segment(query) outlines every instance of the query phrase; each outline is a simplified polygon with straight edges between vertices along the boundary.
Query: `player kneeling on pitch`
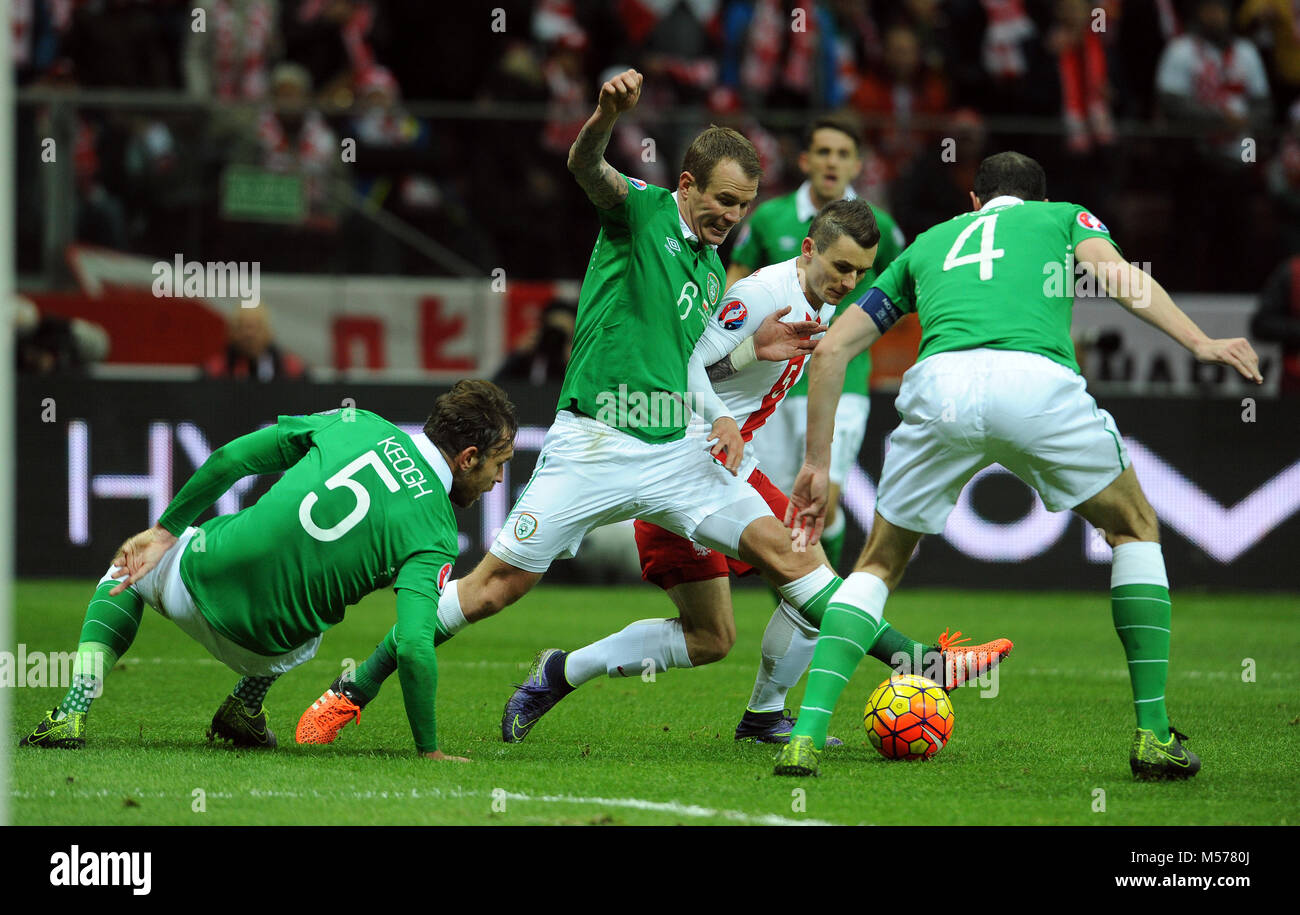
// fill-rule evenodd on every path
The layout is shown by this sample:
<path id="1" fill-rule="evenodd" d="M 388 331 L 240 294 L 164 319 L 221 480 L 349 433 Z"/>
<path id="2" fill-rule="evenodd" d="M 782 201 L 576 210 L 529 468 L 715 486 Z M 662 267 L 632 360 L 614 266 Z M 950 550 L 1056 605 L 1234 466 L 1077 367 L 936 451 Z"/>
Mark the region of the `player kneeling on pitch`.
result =
<path id="1" fill-rule="evenodd" d="M 395 656 L 417 751 L 432 759 L 456 759 L 438 751 L 435 724 L 436 646 L 447 637 L 437 606 L 459 550 L 453 506 L 468 507 L 503 478 L 519 423 L 505 392 L 488 381 L 462 381 L 437 399 L 422 432 L 411 436 L 376 414 L 352 408 L 307 416 L 280 416 L 277 424 L 234 440 L 213 453 L 182 488 L 156 525 L 123 543 L 87 608 L 69 693 L 19 745 L 74 749 L 84 747 L 87 713 L 107 674 L 133 643 L 146 602 L 242 677 L 214 715 L 206 736 L 244 747 L 275 747 L 262 701 L 274 679 L 315 656 L 323 632 L 343 619 L 345 609 L 373 591 L 391 586 L 396 590 Z M 285 473 L 255 505 L 192 527 L 191 522 L 243 476 L 279 472 Z"/>
<path id="2" fill-rule="evenodd" d="M 1111 600 L 1114 624 L 1127 657 L 1137 722 L 1130 753 L 1131 771 L 1139 779 L 1183 779 L 1196 775 L 1201 763 L 1170 726 L 1165 703 L 1172 608 L 1155 513 L 1142 492 L 1113 418 L 1088 395 L 1069 338 L 1074 282 L 1056 283 L 1056 267 L 1073 260 L 1095 275 L 1104 293 L 1187 348 L 1199 361 L 1229 365 L 1250 381 L 1262 383 L 1257 356 L 1245 338 L 1209 339 L 1150 275 L 1121 258 L 1104 224 L 1080 205 L 1046 201 L 1046 176 L 1036 160 L 1008 151 L 983 160 L 971 196 L 974 210 L 926 230 L 882 274 L 865 297 L 834 324 L 819 345 L 810 374 L 806 453 L 785 520 L 815 544 L 824 523 L 834 413 L 847 362 L 877 340 L 906 311 L 916 311 L 923 333 L 917 362 L 905 375 L 895 404 L 901 418 L 882 467 L 874 522 L 861 557 L 825 611 L 800 715 L 774 770 L 777 775 L 815 776 L 831 712 L 863 653 L 858 646 L 880 627 L 886 598 L 896 588 L 922 534 L 942 532 L 964 486 L 980 469 L 997 462 L 1036 490 L 1050 511 L 1072 510 L 1102 531 L 1113 550 Z"/>

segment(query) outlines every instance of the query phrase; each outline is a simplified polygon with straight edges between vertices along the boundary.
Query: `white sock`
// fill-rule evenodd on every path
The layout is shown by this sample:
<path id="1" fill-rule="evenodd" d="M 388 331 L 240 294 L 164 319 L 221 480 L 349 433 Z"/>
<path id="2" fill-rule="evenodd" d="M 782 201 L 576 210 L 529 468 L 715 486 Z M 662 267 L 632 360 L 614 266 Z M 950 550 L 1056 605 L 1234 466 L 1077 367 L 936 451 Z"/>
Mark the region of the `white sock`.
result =
<path id="1" fill-rule="evenodd" d="M 1112 571 L 1111 588 L 1132 584 L 1153 584 L 1168 588 L 1168 581 L 1161 546 L 1158 542 L 1128 542 L 1112 548 Z"/>
<path id="2" fill-rule="evenodd" d="M 862 610 L 872 617 L 878 624 L 882 619 L 884 606 L 889 595 L 889 589 L 884 581 L 871 573 L 863 572 L 854 572 L 845 578 L 843 583 L 832 598 L 832 603 L 845 603 Z"/>
<path id="3" fill-rule="evenodd" d="M 651 619 L 638 621 L 607 637 L 570 653 L 566 659 L 564 673 L 569 685 L 576 687 L 603 674 L 613 677 L 642 676 L 646 671 L 659 672 L 672 668 L 689 668 L 693 666 L 690 660 L 680 619 Z"/>
<path id="4" fill-rule="evenodd" d="M 811 661 L 816 643 L 817 629 L 784 600 L 778 604 L 765 631 L 762 643 L 760 665 L 747 710 L 755 712 L 779 711 L 785 709 L 785 700 L 789 690 L 799 681 Z"/>
<path id="5" fill-rule="evenodd" d="M 802 608 L 826 588 L 838 581 L 838 576 L 828 566 L 822 565 L 807 575 L 781 586 L 778 590 L 786 601 L 794 608 L 800 611 L 803 617 Z"/>
<path id="6" fill-rule="evenodd" d="M 439 599 L 437 610 L 437 618 L 450 637 L 469 624 L 461 609 L 458 594 L 458 580 L 452 580 L 446 584 Z"/>

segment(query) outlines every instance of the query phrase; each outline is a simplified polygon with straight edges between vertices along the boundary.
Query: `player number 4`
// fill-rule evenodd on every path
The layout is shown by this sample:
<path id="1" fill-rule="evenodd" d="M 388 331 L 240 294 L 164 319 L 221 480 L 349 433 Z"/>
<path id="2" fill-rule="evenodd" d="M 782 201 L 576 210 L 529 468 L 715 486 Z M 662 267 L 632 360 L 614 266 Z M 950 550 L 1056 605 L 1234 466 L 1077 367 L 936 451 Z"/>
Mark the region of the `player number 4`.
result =
<path id="1" fill-rule="evenodd" d="M 311 511 L 319 496 L 314 492 L 309 493 L 303 498 L 299 508 L 299 519 L 306 532 L 315 539 L 324 542 L 331 542 L 339 539 L 359 523 L 366 515 L 371 504 L 370 493 L 353 477 L 367 465 L 372 466 L 389 491 L 395 493 L 400 489 L 398 482 L 380 460 L 376 451 L 371 450 L 355 459 L 324 482 L 327 489 L 347 488 L 353 492 L 357 504 L 348 515 L 332 527 L 322 529 L 312 520 Z"/>
<path id="2" fill-rule="evenodd" d="M 1006 255 L 1004 249 L 993 248 L 995 227 L 998 214 L 980 216 L 959 234 L 947 255 L 942 268 L 945 272 L 956 267 L 979 263 L 979 279 L 984 282 L 993 278 L 993 261 Z M 973 233 L 982 226 L 979 252 L 972 254 L 958 255 Z"/>

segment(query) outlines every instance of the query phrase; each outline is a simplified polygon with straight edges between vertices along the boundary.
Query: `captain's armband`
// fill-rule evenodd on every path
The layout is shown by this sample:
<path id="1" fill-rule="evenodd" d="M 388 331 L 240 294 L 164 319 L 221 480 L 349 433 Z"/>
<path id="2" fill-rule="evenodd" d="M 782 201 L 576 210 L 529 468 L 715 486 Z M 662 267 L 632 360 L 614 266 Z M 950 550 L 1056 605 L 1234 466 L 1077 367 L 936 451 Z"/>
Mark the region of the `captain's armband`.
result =
<path id="1" fill-rule="evenodd" d="M 877 287 L 873 287 L 868 292 L 857 304 L 871 317 L 882 335 L 886 332 L 903 316 L 903 312 L 897 308 L 885 293 Z"/>

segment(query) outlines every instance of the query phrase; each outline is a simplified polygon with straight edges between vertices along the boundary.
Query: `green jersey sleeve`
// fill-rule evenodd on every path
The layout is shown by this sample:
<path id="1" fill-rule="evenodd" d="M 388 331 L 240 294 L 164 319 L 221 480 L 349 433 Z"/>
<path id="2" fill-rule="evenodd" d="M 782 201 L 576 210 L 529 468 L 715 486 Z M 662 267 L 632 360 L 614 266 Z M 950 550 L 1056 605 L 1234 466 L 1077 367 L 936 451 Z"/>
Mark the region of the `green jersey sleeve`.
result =
<path id="1" fill-rule="evenodd" d="M 908 268 L 911 250 L 907 249 L 895 258 L 873 284 L 873 288 L 883 292 L 897 309 L 903 312 L 911 312 L 916 310 L 914 281 Z"/>
<path id="2" fill-rule="evenodd" d="M 417 749 L 422 753 L 437 750 L 436 718 L 437 662 L 434 642 L 437 630 L 437 599 L 400 586 L 397 592 L 397 621 L 395 629 L 396 640 L 397 670 L 402 689 L 406 713 Z"/>
<path id="3" fill-rule="evenodd" d="M 1118 248 L 1107 227 L 1103 222 L 1082 206 L 1073 206 L 1068 210 L 1071 220 L 1069 233 L 1071 246 L 1076 247 L 1082 241 L 1091 237 L 1099 237 L 1108 240 Z"/>
<path id="4" fill-rule="evenodd" d="M 394 583 L 394 588 L 410 590 L 433 600 L 438 600 L 446 583 L 450 578 L 450 573 L 456 557 L 439 552 L 432 551 L 416 553 L 401 565 Z"/>
<path id="5" fill-rule="evenodd" d="M 602 226 L 612 233 L 628 233 L 652 219 L 662 204 L 660 198 L 668 192 L 656 186 L 651 186 L 642 180 L 620 175 L 627 185 L 629 194 L 618 204 L 609 208 L 596 208 Z"/>
<path id="6" fill-rule="evenodd" d="M 318 414 L 310 416 L 279 417 L 278 424 L 235 439 L 213 452 L 179 491 L 159 520 L 159 524 L 177 537 L 203 512 L 236 482 L 246 476 L 282 471 L 292 466 L 306 454 L 311 445 L 311 435 L 334 417 Z"/>

